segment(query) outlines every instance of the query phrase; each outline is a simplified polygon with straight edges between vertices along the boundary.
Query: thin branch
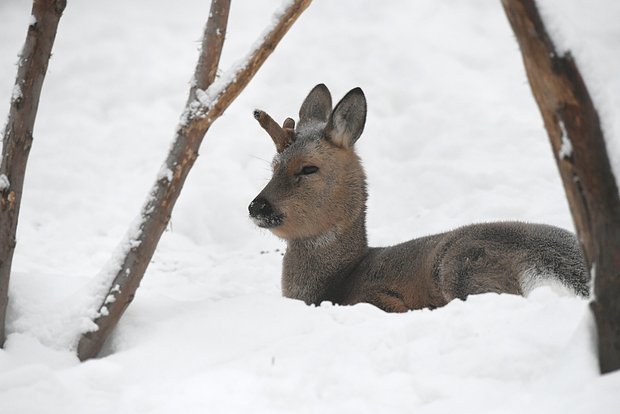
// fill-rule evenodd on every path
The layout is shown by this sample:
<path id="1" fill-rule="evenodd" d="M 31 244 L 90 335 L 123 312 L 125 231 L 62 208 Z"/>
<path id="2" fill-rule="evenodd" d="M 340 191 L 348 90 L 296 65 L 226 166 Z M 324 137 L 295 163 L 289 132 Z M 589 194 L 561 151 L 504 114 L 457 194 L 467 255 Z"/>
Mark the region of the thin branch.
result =
<path id="1" fill-rule="evenodd" d="M 309 5 L 311 0 L 288 1 L 288 6 L 274 16 L 274 25 L 266 32 L 261 41 L 238 66 L 213 83 L 205 90 L 199 87 L 199 83 L 192 87 L 190 98 L 182 116 L 182 121 L 176 133 L 175 140 L 165 163 L 139 217 L 135 232 L 130 230 L 125 243 L 125 255 L 119 261 L 111 287 L 99 309 L 98 316 L 94 321 L 97 326 L 97 330 L 83 334 L 78 345 L 78 357 L 83 360 L 96 356 L 108 336 L 133 298 L 159 240 L 167 224 L 186 177 L 198 155 L 200 145 L 205 134 L 213 122 L 218 118 L 245 87 L 295 21 Z M 213 61 L 207 63 L 206 58 L 201 58 L 197 66 L 195 79 L 199 82 L 210 79 L 206 72 L 210 73 Z M 222 19 L 216 14 L 211 14 L 205 35 L 208 36 L 208 27 L 212 22 L 223 34 Z M 215 41 L 223 41 L 223 36 L 214 36 Z M 208 43 L 207 50 L 212 50 Z M 203 54 L 208 52 L 203 48 Z"/>
<path id="2" fill-rule="evenodd" d="M 2 160 L 0 167 L 0 346 L 4 344 L 6 310 L 8 299 L 8 289 L 13 255 L 16 244 L 16 233 L 27 161 L 33 138 L 33 133 L 40 96 L 59 22 L 66 5 L 66 0 L 33 0 L 32 15 L 25 42 L 18 65 L 18 71 L 11 101 L 9 116 L 3 135 Z"/>
<path id="3" fill-rule="evenodd" d="M 616 181 L 611 168 L 598 115 L 584 82 L 574 60 L 569 53 L 559 56 L 546 30 L 533 0 L 503 0 L 503 5 L 519 44 L 531 89 L 541 112 L 563 183 L 577 232 L 588 264 L 595 276 L 594 300 L 591 304 L 597 325 L 599 344 L 599 362 L 602 373 L 620 369 L 620 198 Z"/>
<path id="4" fill-rule="evenodd" d="M 230 7 L 230 0 L 214 0 L 211 4 L 210 13 L 203 37 L 201 48 L 202 52 L 199 57 L 191 87 L 188 97 L 188 104 L 195 99 L 197 90 L 206 90 L 215 81 L 221 55 L 225 38 Z"/>

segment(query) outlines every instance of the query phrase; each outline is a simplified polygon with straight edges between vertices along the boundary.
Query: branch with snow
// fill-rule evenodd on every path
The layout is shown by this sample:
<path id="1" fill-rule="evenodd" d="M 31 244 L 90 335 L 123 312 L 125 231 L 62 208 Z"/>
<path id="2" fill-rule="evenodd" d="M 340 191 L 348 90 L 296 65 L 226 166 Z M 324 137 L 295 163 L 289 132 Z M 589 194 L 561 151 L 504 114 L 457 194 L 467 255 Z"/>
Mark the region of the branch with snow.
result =
<path id="1" fill-rule="evenodd" d="M 596 269 L 593 301 L 591 305 L 597 325 L 599 349 L 599 362 L 602 373 L 620 369 L 620 197 L 607 152 L 605 139 L 597 111 L 575 62 L 569 52 L 559 56 L 533 0 L 503 0 L 503 5 L 519 44 L 531 89 L 541 112 L 565 189 L 575 225 L 589 268 Z"/>
<path id="2" fill-rule="evenodd" d="M 78 357 L 83 360 L 96 356 L 107 338 L 132 300 L 163 232 L 168 224 L 173 208 L 187 176 L 197 157 L 201 142 L 210 127 L 247 85 L 295 21 L 310 4 L 312 0 L 286 0 L 282 6 L 274 15 L 272 22 L 247 55 L 216 81 L 215 76 L 224 39 L 230 0 L 213 0 L 210 14 L 203 38 L 201 54 L 196 68 L 187 103 L 182 115 L 176 134 L 165 163 L 157 175 L 157 181 L 150 192 L 133 229 L 128 232 L 118 251 L 121 255 L 112 258 L 112 271 L 101 274 L 111 288 L 99 295 L 101 301 L 96 312 L 92 330 L 83 334 L 78 343 Z"/>
<path id="3" fill-rule="evenodd" d="M 0 167 L 0 346 L 4 344 L 5 335 L 4 331 L 9 282 L 11 271 L 13 254 L 16 243 L 16 233 L 24 179 L 27 161 L 32 143 L 34 126 L 41 92 L 57 30 L 58 24 L 66 5 L 66 0 L 34 0 L 26 40 L 20 55 L 16 80 L 12 94 L 9 115 L 3 135 L 2 159 Z"/>

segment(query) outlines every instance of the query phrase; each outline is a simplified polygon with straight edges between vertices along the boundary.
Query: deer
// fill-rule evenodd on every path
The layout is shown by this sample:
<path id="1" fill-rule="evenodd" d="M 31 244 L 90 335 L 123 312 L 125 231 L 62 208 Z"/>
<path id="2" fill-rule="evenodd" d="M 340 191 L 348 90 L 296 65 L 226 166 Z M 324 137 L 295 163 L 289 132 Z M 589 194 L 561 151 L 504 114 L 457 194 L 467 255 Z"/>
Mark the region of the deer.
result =
<path id="1" fill-rule="evenodd" d="M 317 306 L 324 302 L 345 305 L 368 303 L 388 312 L 402 312 L 425 308 L 434 309 L 445 305 L 455 299 L 465 300 L 469 295 L 493 292 L 528 296 L 532 289 L 545 282 L 554 283 L 584 298 L 589 295 L 590 277 L 582 251 L 575 235 L 569 231 L 549 225 L 513 221 L 472 224 L 438 234 L 425 236 L 387 247 L 369 247 L 366 229 L 367 184 L 364 170 L 354 147 L 364 129 L 367 112 L 366 98 L 361 88 L 353 88 L 332 108 L 331 94 L 323 83 L 312 89 L 300 106 L 298 123 L 288 117 L 281 126 L 263 110 L 254 110 L 254 117 L 273 140 L 277 152 L 272 163 L 272 178 L 249 205 L 249 216 L 258 227 L 266 229 L 287 243 L 282 265 L 281 286 L 283 296 Z"/>

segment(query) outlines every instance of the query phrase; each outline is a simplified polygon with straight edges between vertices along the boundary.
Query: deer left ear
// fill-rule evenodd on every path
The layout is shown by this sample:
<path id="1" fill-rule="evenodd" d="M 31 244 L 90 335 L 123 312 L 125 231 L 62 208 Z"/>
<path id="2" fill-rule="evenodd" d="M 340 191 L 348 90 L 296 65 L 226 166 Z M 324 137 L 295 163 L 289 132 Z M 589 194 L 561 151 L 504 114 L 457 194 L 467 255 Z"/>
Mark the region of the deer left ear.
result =
<path id="1" fill-rule="evenodd" d="M 337 145 L 344 148 L 352 148 L 362 133 L 365 125 L 367 109 L 366 99 L 362 89 L 358 87 L 348 92 L 336 106 L 330 115 L 325 130 L 327 138 Z"/>

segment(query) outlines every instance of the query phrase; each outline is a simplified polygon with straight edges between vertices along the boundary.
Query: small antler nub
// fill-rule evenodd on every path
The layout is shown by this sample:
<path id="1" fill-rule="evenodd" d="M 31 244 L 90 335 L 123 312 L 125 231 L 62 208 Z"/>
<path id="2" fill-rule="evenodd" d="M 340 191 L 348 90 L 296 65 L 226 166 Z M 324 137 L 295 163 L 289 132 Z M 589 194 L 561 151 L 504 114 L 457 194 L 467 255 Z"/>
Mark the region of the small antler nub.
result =
<path id="1" fill-rule="evenodd" d="M 286 129 L 290 129 L 294 130 L 295 126 L 295 121 L 291 118 L 286 118 L 284 122 L 283 123 L 283 128 Z"/>
<path id="2" fill-rule="evenodd" d="M 280 127 L 266 112 L 256 109 L 253 113 L 254 116 L 264 130 L 270 135 L 276 146 L 277 153 L 281 153 L 293 140 L 294 136 L 294 127 L 295 121 L 288 117 L 284 122 L 283 127 Z"/>

